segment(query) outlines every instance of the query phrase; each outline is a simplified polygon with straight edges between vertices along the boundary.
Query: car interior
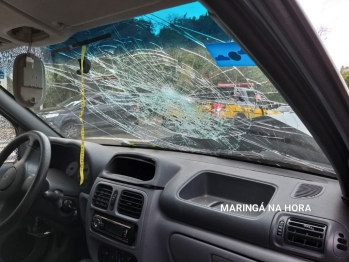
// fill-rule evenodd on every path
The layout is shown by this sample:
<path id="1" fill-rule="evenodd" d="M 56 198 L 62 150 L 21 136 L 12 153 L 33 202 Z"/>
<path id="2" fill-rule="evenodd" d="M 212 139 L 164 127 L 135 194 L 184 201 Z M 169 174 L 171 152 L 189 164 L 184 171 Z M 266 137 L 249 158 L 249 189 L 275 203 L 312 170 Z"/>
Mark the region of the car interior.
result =
<path id="1" fill-rule="evenodd" d="M 0 262 L 47 262 L 51 261 L 86 262 L 255 262 L 349 261 L 349 92 L 345 83 L 308 18 L 299 1 L 237 0 L 202 0 L 198 2 L 183 0 L 103 0 L 47 1 L 0 0 Z M 237 97 L 237 87 L 246 93 L 244 100 Z M 99 102 L 91 103 L 96 97 L 101 98 Z"/>

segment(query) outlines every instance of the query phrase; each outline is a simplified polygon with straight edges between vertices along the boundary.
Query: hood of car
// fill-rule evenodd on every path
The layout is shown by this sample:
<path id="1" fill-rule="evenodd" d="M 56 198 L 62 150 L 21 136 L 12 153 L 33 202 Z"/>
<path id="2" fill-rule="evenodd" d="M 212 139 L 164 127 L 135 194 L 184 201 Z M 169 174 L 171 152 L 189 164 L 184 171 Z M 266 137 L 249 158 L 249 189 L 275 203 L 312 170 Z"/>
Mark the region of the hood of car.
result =
<path id="1" fill-rule="evenodd" d="M 45 116 L 55 114 L 59 115 L 68 113 L 72 111 L 73 111 L 74 108 L 64 108 L 54 107 L 50 107 L 52 108 L 47 108 L 43 109 L 38 112 L 38 115 L 45 117 Z"/>

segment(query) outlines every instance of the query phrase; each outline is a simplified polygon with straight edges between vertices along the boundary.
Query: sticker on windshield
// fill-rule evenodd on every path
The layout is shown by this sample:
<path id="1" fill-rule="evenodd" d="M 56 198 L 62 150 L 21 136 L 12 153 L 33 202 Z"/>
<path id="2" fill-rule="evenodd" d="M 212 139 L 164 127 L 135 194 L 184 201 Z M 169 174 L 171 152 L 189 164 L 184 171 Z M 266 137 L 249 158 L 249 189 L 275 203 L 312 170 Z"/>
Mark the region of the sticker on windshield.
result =
<path id="1" fill-rule="evenodd" d="M 207 49 L 219 67 L 238 66 L 255 66 L 255 64 L 247 54 L 234 42 L 230 42 L 228 43 L 223 43 L 207 44 L 205 45 Z"/>

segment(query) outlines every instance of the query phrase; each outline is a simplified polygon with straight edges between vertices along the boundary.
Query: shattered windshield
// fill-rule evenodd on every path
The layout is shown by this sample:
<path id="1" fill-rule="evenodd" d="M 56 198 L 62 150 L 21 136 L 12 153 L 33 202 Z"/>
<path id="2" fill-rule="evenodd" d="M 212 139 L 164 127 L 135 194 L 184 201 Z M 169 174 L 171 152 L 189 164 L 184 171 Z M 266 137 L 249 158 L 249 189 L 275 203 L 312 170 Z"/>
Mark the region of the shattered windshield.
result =
<path id="1" fill-rule="evenodd" d="M 64 107 L 68 107 L 72 105 L 76 105 L 76 104 L 80 103 L 81 99 L 81 96 L 79 95 L 75 95 L 77 96 L 74 96 L 58 104 L 57 105 L 58 108 Z"/>
<path id="2" fill-rule="evenodd" d="M 39 48 L 32 48 L 32 52 L 45 61 L 47 84 L 48 88 L 46 100 L 43 106 L 34 112 L 50 126 L 65 137 L 80 139 L 81 123 L 79 119 L 82 91 L 80 62 L 82 49 L 79 43 L 97 37 L 101 40 L 88 44 L 84 60 L 84 84 L 86 104 L 83 115 L 86 139 L 97 143 L 158 148 L 242 159 L 330 175 L 334 174 L 332 167 L 309 132 L 269 80 L 241 48 L 212 20 L 207 11 L 200 3 L 195 2 L 122 21 L 77 33 L 63 43 Z M 12 78 L 11 73 L 13 59 L 17 54 L 26 52 L 26 47 L 1 52 L 0 56 L 2 68 L 6 75 L 6 83 L 1 84 L 11 91 Z"/>

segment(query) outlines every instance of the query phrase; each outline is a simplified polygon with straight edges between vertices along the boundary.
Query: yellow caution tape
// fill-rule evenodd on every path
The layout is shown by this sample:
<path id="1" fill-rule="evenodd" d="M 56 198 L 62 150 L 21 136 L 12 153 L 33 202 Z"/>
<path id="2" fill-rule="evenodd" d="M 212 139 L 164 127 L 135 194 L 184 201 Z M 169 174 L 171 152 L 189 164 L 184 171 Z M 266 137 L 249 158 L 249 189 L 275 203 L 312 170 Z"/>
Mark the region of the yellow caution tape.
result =
<path id="1" fill-rule="evenodd" d="M 81 107 L 79 117 L 79 119 L 81 123 L 81 139 L 80 158 L 80 185 L 82 185 L 84 181 L 84 142 L 85 138 L 84 129 L 83 116 L 85 104 L 85 100 L 84 81 L 84 70 L 83 65 L 86 49 L 86 45 L 82 46 L 81 55 L 80 70 L 81 68 Z"/>

